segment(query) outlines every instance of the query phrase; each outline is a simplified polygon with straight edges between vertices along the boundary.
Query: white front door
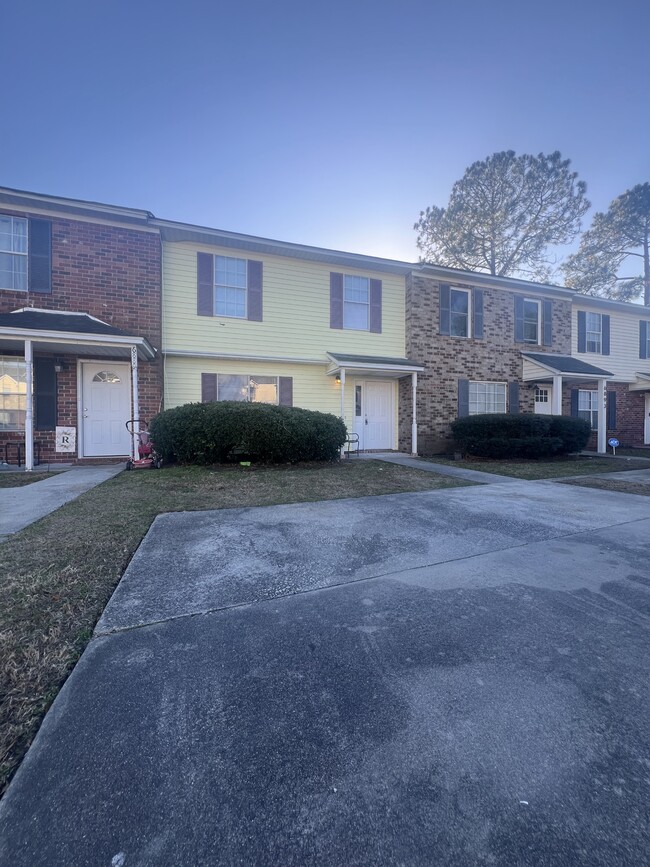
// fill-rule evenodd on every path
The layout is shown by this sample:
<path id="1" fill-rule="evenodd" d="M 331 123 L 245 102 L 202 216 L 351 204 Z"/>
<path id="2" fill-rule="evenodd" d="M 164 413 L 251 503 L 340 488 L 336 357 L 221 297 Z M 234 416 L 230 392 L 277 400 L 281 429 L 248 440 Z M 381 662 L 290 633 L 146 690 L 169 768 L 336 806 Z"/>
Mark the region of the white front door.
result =
<path id="1" fill-rule="evenodd" d="M 366 450 L 386 450 L 394 448 L 393 437 L 393 399 L 394 383 L 376 380 L 367 380 L 363 385 L 363 401 L 362 405 L 363 413 L 363 443 L 362 448 Z"/>
<path id="2" fill-rule="evenodd" d="M 88 457 L 129 455 L 131 448 L 131 439 L 125 425 L 131 417 L 130 365 L 108 361 L 104 362 L 82 362 L 81 426 L 83 449 L 83 456 Z"/>
<path id="3" fill-rule="evenodd" d="M 645 399 L 645 414 L 644 437 L 644 444 L 650 444 L 650 394 L 646 394 Z"/>
<path id="4" fill-rule="evenodd" d="M 544 385 L 535 387 L 535 403 L 534 408 L 536 414 L 552 414 L 552 387 L 549 385 Z"/>

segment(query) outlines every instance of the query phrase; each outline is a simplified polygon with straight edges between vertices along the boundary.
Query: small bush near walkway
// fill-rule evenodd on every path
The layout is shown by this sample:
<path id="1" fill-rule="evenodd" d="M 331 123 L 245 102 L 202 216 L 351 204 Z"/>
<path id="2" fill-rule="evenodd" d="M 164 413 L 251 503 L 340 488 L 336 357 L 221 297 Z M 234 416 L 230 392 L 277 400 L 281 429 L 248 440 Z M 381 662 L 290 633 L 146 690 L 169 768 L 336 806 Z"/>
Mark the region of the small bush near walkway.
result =
<path id="1" fill-rule="evenodd" d="M 547 458 L 581 451 L 587 444 L 591 432 L 589 424 L 584 420 L 570 417 L 529 414 L 485 414 L 460 418 L 452 423 L 452 431 L 457 448 L 464 453 L 474 456 L 499 459 L 508 458 Z"/>
<path id="2" fill-rule="evenodd" d="M 299 408 L 247 402 L 221 401 L 188 404 L 162 412 L 153 419 L 150 426 L 151 437 L 164 461 L 206 465 L 225 462 L 230 459 L 247 459 L 270 464 L 336 460 L 347 435 L 345 425 L 341 419 L 333 415 Z"/>

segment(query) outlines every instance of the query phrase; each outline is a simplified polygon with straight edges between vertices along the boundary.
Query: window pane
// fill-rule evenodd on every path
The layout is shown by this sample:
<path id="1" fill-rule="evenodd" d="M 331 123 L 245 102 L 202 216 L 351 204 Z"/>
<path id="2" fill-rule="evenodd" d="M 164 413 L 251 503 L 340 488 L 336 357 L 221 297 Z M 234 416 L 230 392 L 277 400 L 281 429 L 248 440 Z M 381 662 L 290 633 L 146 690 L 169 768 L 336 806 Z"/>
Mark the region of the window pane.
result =
<path id="1" fill-rule="evenodd" d="M 221 400 L 244 401 L 248 401 L 248 376 L 244 375 L 234 375 L 218 374 L 218 392 L 217 399 Z"/>
<path id="2" fill-rule="evenodd" d="M 260 402 L 276 404 L 278 402 L 277 389 L 277 377 L 268 377 L 254 376 L 250 378 L 250 399 L 254 402 Z"/>
<path id="3" fill-rule="evenodd" d="M 450 302 L 451 312 L 468 313 L 469 297 L 467 292 L 455 290 L 451 290 Z"/>
<path id="4" fill-rule="evenodd" d="M 23 219 L 13 218 L 13 252 L 25 254 L 27 253 L 27 220 Z"/>
<path id="5" fill-rule="evenodd" d="M 217 287 L 215 309 L 217 315 L 242 318 L 246 318 L 246 290 L 234 288 Z"/>
<path id="6" fill-rule="evenodd" d="M 344 277 L 344 300 L 359 303 L 368 303 L 369 299 L 369 278 L 346 275 Z"/>
<path id="7" fill-rule="evenodd" d="M 368 304 L 353 303 L 345 301 L 344 306 L 344 328 L 349 329 L 368 330 Z"/>
<path id="8" fill-rule="evenodd" d="M 0 216 L 0 251 L 12 252 L 13 248 L 12 241 L 12 220 L 10 217 Z"/>
<path id="9" fill-rule="evenodd" d="M 593 313 L 586 313 L 586 327 L 587 331 L 591 331 L 600 333 L 601 329 L 601 315 Z"/>
<path id="10" fill-rule="evenodd" d="M 24 430 L 26 407 L 26 367 L 23 359 L 6 356 L 0 358 L 0 430 Z"/>
<path id="11" fill-rule="evenodd" d="M 468 337 L 468 316 L 462 313 L 452 312 L 450 318 L 450 334 L 453 336 Z"/>
<path id="12" fill-rule="evenodd" d="M 355 416 L 359 418 L 362 414 L 362 386 L 358 385 L 355 388 Z"/>
<path id="13" fill-rule="evenodd" d="M 469 415 L 487 413 L 506 413 L 506 383 L 470 382 L 469 387 Z"/>
<path id="14" fill-rule="evenodd" d="M 215 283 L 219 286 L 228 286 L 246 289 L 247 285 L 247 260 L 221 256 L 215 256 Z"/>

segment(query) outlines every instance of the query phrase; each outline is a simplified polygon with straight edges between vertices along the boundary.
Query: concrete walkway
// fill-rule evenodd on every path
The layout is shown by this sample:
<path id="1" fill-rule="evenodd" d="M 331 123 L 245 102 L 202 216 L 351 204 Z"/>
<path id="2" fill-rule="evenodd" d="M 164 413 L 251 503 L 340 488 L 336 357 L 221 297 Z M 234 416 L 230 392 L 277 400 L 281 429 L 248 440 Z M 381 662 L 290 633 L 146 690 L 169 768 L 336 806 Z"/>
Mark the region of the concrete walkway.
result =
<path id="1" fill-rule="evenodd" d="M 86 467 L 77 467 L 59 472 L 44 480 L 16 488 L 3 488 L 0 494 L 0 542 L 5 541 L 8 536 L 21 530 L 89 490 L 121 472 L 124 468 L 124 464 L 120 464 Z"/>
<path id="2" fill-rule="evenodd" d="M 98 624 L 95 635 L 65 684 L 0 805 L 0 864 L 14 867 L 232 865 L 491 865 L 647 865 L 648 816 L 647 736 L 650 708 L 647 673 L 650 498 L 543 482 L 509 482 L 448 490 L 277 506 L 161 515 L 155 520 Z"/>

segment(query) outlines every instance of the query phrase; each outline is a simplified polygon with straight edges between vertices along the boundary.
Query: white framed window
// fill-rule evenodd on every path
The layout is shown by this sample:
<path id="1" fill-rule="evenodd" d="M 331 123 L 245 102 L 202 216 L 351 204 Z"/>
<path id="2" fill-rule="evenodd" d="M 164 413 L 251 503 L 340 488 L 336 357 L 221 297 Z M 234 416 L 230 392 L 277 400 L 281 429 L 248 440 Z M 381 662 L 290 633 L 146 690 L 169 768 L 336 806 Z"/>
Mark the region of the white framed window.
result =
<path id="1" fill-rule="evenodd" d="M 535 403 L 545 404 L 549 404 L 549 389 L 537 386 L 535 389 Z"/>
<path id="2" fill-rule="evenodd" d="M 586 351 L 600 354 L 602 351 L 602 314 L 587 312 L 585 320 L 586 322 Z"/>
<path id="3" fill-rule="evenodd" d="M 451 287 L 450 292 L 450 335 L 454 336 L 467 338 L 471 336 L 470 295 L 470 291 L 468 290 Z"/>
<path id="4" fill-rule="evenodd" d="M 28 219 L 15 217 L 0 214 L 0 289 L 8 289 L 18 291 L 27 291 L 28 257 Z"/>
<path id="5" fill-rule="evenodd" d="M 369 278 L 349 275 L 344 275 L 343 312 L 343 329 L 362 330 L 369 330 L 370 282 Z"/>
<path id="6" fill-rule="evenodd" d="M 540 344 L 541 316 L 541 302 L 538 300 L 525 298 L 523 304 L 523 332 L 524 342 L 534 344 Z"/>
<path id="7" fill-rule="evenodd" d="M 0 430 L 9 431 L 23 431 L 25 427 L 26 403 L 27 390 L 26 383 L 26 365 L 23 358 L 8 356 L 0 356 Z"/>
<path id="8" fill-rule="evenodd" d="M 598 430 L 598 391 L 579 390 L 578 395 L 578 417 L 587 420 L 590 424 L 592 430 Z"/>
<path id="9" fill-rule="evenodd" d="M 278 377 L 255 376 L 228 374 L 217 374 L 217 400 L 222 400 L 278 404 Z"/>
<path id="10" fill-rule="evenodd" d="M 505 413 L 507 410 L 507 383 L 493 382 L 470 381 L 469 386 L 469 415 L 483 414 L 488 413 Z"/>
<path id="11" fill-rule="evenodd" d="M 215 299 L 214 303 L 215 315 L 245 319 L 247 315 L 247 260 L 223 256 L 214 256 L 215 268 Z"/>

